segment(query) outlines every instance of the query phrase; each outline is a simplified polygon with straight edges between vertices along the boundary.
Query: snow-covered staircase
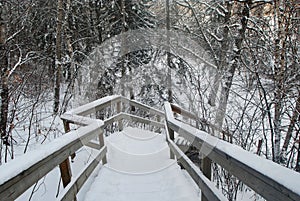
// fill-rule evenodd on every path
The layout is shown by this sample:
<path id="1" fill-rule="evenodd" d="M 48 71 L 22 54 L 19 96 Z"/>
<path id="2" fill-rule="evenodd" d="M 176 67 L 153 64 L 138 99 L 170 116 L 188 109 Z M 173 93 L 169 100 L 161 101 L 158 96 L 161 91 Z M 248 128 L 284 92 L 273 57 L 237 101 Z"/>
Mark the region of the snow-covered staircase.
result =
<path id="1" fill-rule="evenodd" d="M 28 191 L 34 186 L 55 168 L 59 167 L 63 189 L 55 199 L 55 193 L 51 193 L 51 200 L 66 201 L 74 200 L 133 201 L 182 201 L 203 200 L 201 201 L 223 201 L 227 200 L 216 187 L 210 179 L 212 167 L 211 161 L 221 166 L 267 200 L 286 201 L 300 201 L 300 190 L 299 186 L 300 174 L 242 149 L 237 146 L 221 140 L 197 128 L 200 122 L 196 115 L 185 110 L 176 105 L 166 102 L 164 108 L 164 112 L 133 100 L 120 96 L 108 96 L 71 110 L 61 116 L 64 123 L 66 134 L 41 147 L 37 150 L 29 152 L 15 160 L 0 166 L 0 200 L 15 200 Z M 70 156 L 76 161 L 79 157 L 74 155 L 84 146 L 90 147 L 95 155 L 77 174 L 73 175 L 70 160 Z M 204 158 L 201 162 L 201 171 L 187 156 L 185 152 L 190 145 L 194 146 Z M 103 120 L 94 118 L 100 114 L 107 114 Z M 215 125 L 206 124 L 213 129 Z M 80 125 L 72 128 L 71 124 Z M 177 136 L 181 137 L 179 142 Z M 185 169 L 180 168 L 178 164 Z"/>
<path id="2" fill-rule="evenodd" d="M 194 182 L 187 173 L 179 167 L 175 160 L 170 159 L 170 152 L 164 135 L 159 134 L 135 128 L 127 127 L 122 132 L 116 133 L 105 139 L 108 147 L 107 158 L 108 163 L 102 167 L 86 195 L 85 201 L 103 200 L 108 201 L 181 201 L 179 200 L 191 201 L 200 200 L 200 195 L 198 187 L 194 183 Z"/>

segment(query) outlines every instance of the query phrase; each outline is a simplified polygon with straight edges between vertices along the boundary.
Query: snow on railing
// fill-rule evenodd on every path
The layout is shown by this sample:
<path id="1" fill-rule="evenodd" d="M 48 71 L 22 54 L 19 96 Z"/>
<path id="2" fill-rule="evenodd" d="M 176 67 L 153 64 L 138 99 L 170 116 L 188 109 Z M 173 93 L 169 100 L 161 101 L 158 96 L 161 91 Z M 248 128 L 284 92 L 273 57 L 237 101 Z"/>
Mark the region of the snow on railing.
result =
<path id="1" fill-rule="evenodd" d="M 0 174 L 0 200 L 14 200 L 25 191 L 54 168 L 63 162 L 66 158 L 74 153 L 78 149 L 83 146 L 83 143 L 89 141 L 95 137 L 100 132 L 99 127 L 104 125 L 102 121 L 97 120 L 95 123 L 90 125 L 86 127 L 82 127 L 75 131 L 73 131 L 54 140 L 50 143 L 43 146 L 38 150 L 31 151 L 21 156 L 17 159 L 5 164 L 0 167 L 0 171 L 5 174 Z M 106 150 L 101 151 L 106 153 Z"/>
<path id="2" fill-rule="evenodd" d="M 245 150 L 238 146 L 216 138 L 207 133 L 180 121 L 176 120 L 173 115 L 174 112 L 171 107 L 170 103 L 165 103 L 165 107 L 166 121 L 171 140 L 174 140 L 174 132 L 185 138 L 203 154 L 213 161 L 217 163 L 239 179 L 267 200 L 286 201 L 300 201 L 300 187 L 299 189 L 300 174 L 294 171 L 279 165 L 269 160 L 260 157 Z"/>
<path id="3" fill-rule="evenodd" d="M 59 196 L 59 200 L 71 200 L 76 198 L 76 195 L 94 169 L 96 168 L 101 160 L 103 164 L 106 163 L 106 155 L 107 149 L 104 143 L 103 133 L 106 126 L 115 122 L 119 123 L 119 129 L 122 129 L 123 120 L 138 122 L 160 128 L 164 128 L 164 124 L 160 122 L 164 119 L 164 113 L 158 110 L 132 100 L 119 96 L 108 96 L 66 112 L 61 117 L 64 123 L 65 130 L 68 134 L 61 136 L 48 144 L 43 146 L 38 150 L 28 152 L 19 158 L 1 166 L 0 171 L 6 173 L 0 175 L 0 200 L 14 200 L 53 169 L 59 165 L 63 183 L 65 189 Z M 97 155 L 78 176 L 72 178 L 70 166 L 69 156 L 74 156 L 75 152 L 84 145 L 99 150 Z M 116 106 L 117 110 L 117 114 L 107 119 L 103 120 L 93 119 L 86 115 L 94 114 L 106 108 Z M 157 116 L 156 120 L 144 118 L 139 116 L 122 112 L 125 108 L 126 104 L 143 110 L 148 115 Z M 70 123 L 83 126 L 74 131 L 70 131 Z M 99 144 L 91 141 L 98 137 Z"/>

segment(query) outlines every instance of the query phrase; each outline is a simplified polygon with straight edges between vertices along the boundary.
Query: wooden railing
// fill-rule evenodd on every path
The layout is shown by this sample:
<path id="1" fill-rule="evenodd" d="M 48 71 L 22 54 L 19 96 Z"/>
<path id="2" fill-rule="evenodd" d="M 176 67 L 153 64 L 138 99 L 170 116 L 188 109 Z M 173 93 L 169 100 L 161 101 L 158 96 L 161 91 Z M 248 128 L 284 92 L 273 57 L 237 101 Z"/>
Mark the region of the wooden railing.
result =
<path id="1" fill-rule="evenodd" d="M 173 141 L 175 132 L 187 140 L 204 155 L 208 161 L 212 160 L 226 169 L 258 193 L 268 200 L 285 201 L 296 201 L 300 200 L 299 185 L 300 178 L 299 174 L 243 150 L 236 146 L 213 137 L 207 133 L 187 124 L 175 119 L 173 114 L 177 113 L 192 119 L 197 120 L 191 113 L 176 106 L 165 103 L 165 113 L 135 101 L 119 96 L 109 96 L 81 106 L 66 113 L 61 116 L 67 133 L 36 151 L 29 152 L 18 159 L 6 164 L 0 166 L 0 172 L 5 173 L 0 175 L 0 200 L 14 200 L 53 169 L 59 165 L 63 184 L 65 189 L 59 196 L 58 200 L 76 200 L 76 196 L 90 175 L 100 163 L 105 164 L 107 148 L 104 143 L 104 134 L 108 135 L 108 127 L 114 125 L 118 130 L 122 130 L 123 126 L 134 121 L 136 125 L 140 124 L 152 130 L 167 134 L 167 139 L 171 152 L 171 157 L 176 159 L 188 172 L 202 191 L 202 201 L 207 200 L 212 201 L 227 200 L 219 192 L 210 180 L 211 168 L 209 163 L 201 162 L 207 166 L 200 171 Z M 83 146 L 88 146 L 98 150 L 96 157 L 88 163 L 78 176 L 72 177 L 69 160 L 70 156 L 75 157 L 75 152 Z M 72 131 L 70 124 L 74 124 L 82 126 L 76 130 Z M 102 112 L 101 120 L 95 118 L 99 112 Z M 274 169 L 281 174 L 278 175 L 274 174 Z M 108 116 L 103 111 L 108 111 Z M 286 177 L 292 178 L 292 180 L 286 179 Z"/>
<path id="2" fill-rule="evenodd" d="M 37 150 L 28 153 L 9 163 L 0 166 L 0 172 L 5 173 L 0 175 L 0 200 L 13 200 L 17 198 L 39 180 L 56 167 L 59 166 L 63 183 L 65 189 L 59 196 L 58 200 L 76 200 L 76 195 L 84 184 L 90 175 L 102 159 L 102 164 L 106 164 L 106 155 L 107 149 L 104 143 L 103 135 L 106 127 L 111 124 L 118 123 L 118 129 L 121 130 L 125 122 L 138 122 L 145 125 L 149 125 L 154 128 L 164 129 L 164 113 L 158 110 L 120 96 L 109 96 L 84 105 L 70 111 L 62 115 L 61 118 L 63 121 L 66 134 Z M 70 156 L 75 157 L 75 152 L 83 146 L 88 146 L 99 150 L 95 158 L 88 163 L 78 176 L 72 177 L 69 159 Z M 115 113 L 111 113 L 111 116 L 102 120 L 90 118 L 89 115 L 94 115 L 98 112 L 108 108 L 115 111 Z M 132 114 L 128 114 L 124 112 L 129 106 L 135 107 L 136 111 L 141 109 L 147 118 Z M 74 124 L 82 126 L 76 130 L 71 131 L 70 124 Z M 98 137 L 98 143 L 94 142 Z M 18 162 L 23 160 L 23 163 Z"/>
<path id="3" fill-rule="evenodd" d="M 172 140 L 175 132 L 190 142 L 190 144 L 197 148 L 202 154 L 221 166 L 267 200 L 274 201 L 300 201 L 300 187 L 299 189 L 300 174 L 256 155 L 246 151 L 239 147 L 219 139 L 194 127 L 175 119 L 174 114 L 179 111 L 184 111 L 178 107 L 174 110 L 170 103 L 165 103 L 166 124 L 170 137 L 170 144 L 175 153 L 180 159 L 187 170 L 196 182 L 198 181 L 205 182 L 200 174 L 196 174 L 194 169 L 190 163 L 186 164 L 188 160 L 184 156 L 178 149 L 174 148 L 175 146 Z M 209 200 L 218 200 L 217 196 L 210 192 L 210 195 L 204 191 L 204 199 Z M 187 112 L 178 112 L 183 115 Z"/>

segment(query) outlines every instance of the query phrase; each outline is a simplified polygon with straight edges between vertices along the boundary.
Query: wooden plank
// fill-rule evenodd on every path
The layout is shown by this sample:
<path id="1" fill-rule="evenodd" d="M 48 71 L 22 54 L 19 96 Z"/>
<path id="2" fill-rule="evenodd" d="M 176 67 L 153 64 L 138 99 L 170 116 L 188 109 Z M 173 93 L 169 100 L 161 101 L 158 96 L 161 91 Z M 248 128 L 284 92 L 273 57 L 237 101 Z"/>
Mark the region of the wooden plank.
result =
<path id="1" fill-rule="evenodd" d="M 77 125 L 86 126 L 96 122 L 100 124 L 101 124 L 102 121 L 97 119 L 92 119 L 88 117 L 81 116 L 73 114 L 66 113 L 60 116 L 60 117 L 63 121 L 67 121 L 69 123 L 75 124 Z"/>
<path id="2" fill-rule="evenodd" d="M 104 121 L 104 125 L 106 126 L 111 124 L 115 122 L 124 118 L 124 113 L 120 113 L 118 114 L 113 116 L 105 120 Z"/>
<path id="3" fill-rule="evenodd" d="M 64 146 L 52 152 L 47 153 L 44 158 L 42 158 L 36 163 L 23 170 L 17 170 L 21 172 L 16 172 L 15 175 L 3 182 L 0 186 L 0 198 L 3 200 L 14 200 L 40 179 L 43 177 L 55 167 L 62 163 L 66 158 L 72 154 L 81 147 L 83 146 L 82 139 L 92 139 L 98 134 L 99 130 L 97 127 L 93 126 L 88 131 L 86 127 L 84 130 L 87 134 L 81 135 L 74 139 Z M 71 135 L 73 133 L 71 132 L 66 135 L 61 137 L 61 138 L 68 137 L 67 135 Z M 24 161 L 26 156 L 30 157 L 30 155 L 26 155 L 23 158 Z M 49 146 L 52 144 L 50 142 Z M 80 132 L 80 128 L 78 131 Z"/>
<path id="4" fill-rule="evenodd" d="M 138 116 L 125 113 L 123 113 L 123 117 L 124 119 L 131 120 L 142 123 L 149 125 L 155 126 L 160 128 L 164 128 L 164 124 L 162 123 L 157 122 L 152 120 L 146 119 Z"/>
<path id="5" fill-rule="evenodd" d="M 197 167 L 177 146 L 173 141 L 169 140 L 168 139 L 169 145 L 172 151 L 176 156 L 178 160 L 189 174 L 201 190 L 201 191 L 209 201 L 226 201 L 227 199 L 221 194 L 219 192 L 211 181 L 205 177 L 202 173 Z"/>
<path id="6" fill-rule="evenodd" d="M 94 149 L 99 150 L 101 149 L 100 145 L 96 143 L 89 141 L 91 142 L 89 142 L 86 144 L 84 145 Z"/>
<path id="7" fill-rule="evenodd" d="M 122 102 L 125 103 L 130 104 L 128 105 L 134 106 L 147 112 L 149 112 L 149 114 L 157 115 L 163 118 L 164 118 L 165 114 L 163 112 L 152 107 L 150 107 L 144 104 L 142 104 L 134 100 L 130 100 L 126 98 L 122 97 L 121 98 Z"/>
<path id="8" fill-rule="evenodd" d="M 82 116 L 85 116 L 96 112 L 112 105 L 121 100 L 121 96 L 109 96 L 102 98 L 87 104 L 81 106 L 70 111 L 70 113 Z"/>
<path id="9" fill-rule="evenodd" d="M 73 200 L 73 199 L 77 194 L 81 188 L 98 165 L 101 160 L 105 157 L 107 151 L 107 147 L 105 146 L 103 147 L 102 147 L 95 159 L 92 160 L 87 166 L 70 184 L 65 190 L 59 197 L 58 200 L 66 201 Z"/>
<path id="10" fill-rule="evenodd" d="M 171 104 L 172 111 L 183 116 L 187 117 L 196 121 L 198 120 L 197 116 L 194 114 L 184 109 L 180 108 L 180 107 L 173 104 Z"/>

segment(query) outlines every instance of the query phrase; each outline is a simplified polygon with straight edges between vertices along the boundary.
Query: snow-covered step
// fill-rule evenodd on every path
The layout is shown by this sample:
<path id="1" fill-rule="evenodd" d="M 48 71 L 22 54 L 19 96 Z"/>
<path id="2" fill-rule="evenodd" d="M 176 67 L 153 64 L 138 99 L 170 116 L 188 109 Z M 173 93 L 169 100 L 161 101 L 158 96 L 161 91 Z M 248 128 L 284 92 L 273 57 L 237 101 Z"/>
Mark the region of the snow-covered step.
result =
<path id="1" fill-rule="evenodd" d="M 121 132 L 116 133 L 110 136 L 106 139 L 106 143 L 108 148 L 107 156 L 108 162 L 107 166 L 118 171 L 132 173 L 146 173 L 160 170 L 170 165 L 174 161 L 170 159 L 170 151 L 165 139 L 165 135 L 158 134 L 151 132 L 129 127 L 130 128 L 126 128 Z"/>
<path id="2" fill-rule="evenodd" d="M 107 152 L 107 159 L 108 163 L 103 166 L 94 181 L 86 195 L 85 200 L 90 201 L 96 200 L 115 201 L 180 201 L 178 200 L 193 201 L 200 201 L 200 194 L 198 189 L 191 179 L 179 166 L 175 160 L 170 159 L 170 151 L 166 141 L 165 136 L 144 130 L 129 127 L 120 132 L 114 134 L 106 138 Z"/>
<path id="3" fill-rule="evenodd" d="M 111 169 L 104 166 L 96 178 L 89 191 L 87 192 L 85 200 L 90 201 L 101 199 L 108 201 L 157 201 L 167 201 L 182 200 L 193 201 L 200 200 L 200 193 L 197 188 L 193 185 L 189 179 L 187 179 L 178 165 L 175 162 L 174 164 L 160 171 L 146 174 L 131 174 L 119 172 Z"/>

